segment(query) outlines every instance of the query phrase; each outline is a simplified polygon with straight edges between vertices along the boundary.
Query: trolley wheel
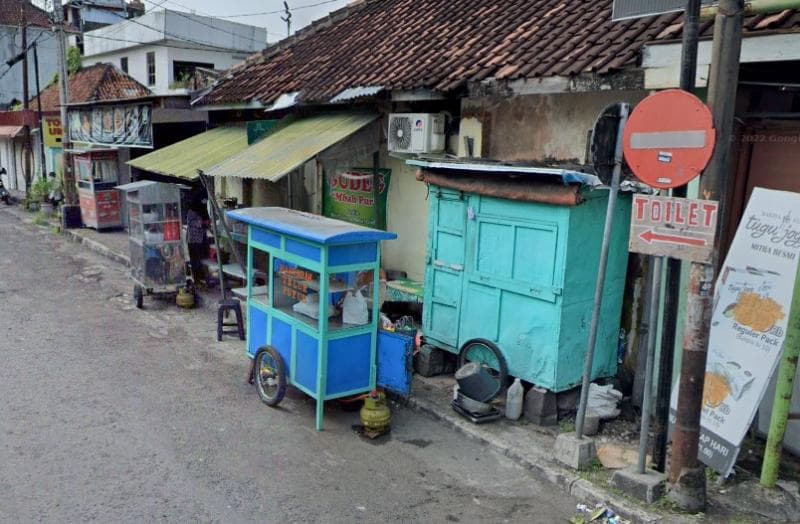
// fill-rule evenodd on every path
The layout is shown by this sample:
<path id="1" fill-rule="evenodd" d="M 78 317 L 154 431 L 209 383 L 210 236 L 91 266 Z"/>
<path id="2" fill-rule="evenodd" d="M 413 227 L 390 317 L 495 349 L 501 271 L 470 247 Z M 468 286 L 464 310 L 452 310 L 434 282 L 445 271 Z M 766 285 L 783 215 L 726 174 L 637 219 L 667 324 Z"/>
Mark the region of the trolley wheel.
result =
<path id="1" fill-rule="evenodd" d="M 497 395 L 508 382 L 508 370 L 506 361 L 500 349 L 491 341 L 484 339 L 473 339 L 466 342 L 462 347 L 459 353 L 458 360 L 458 369 L 468 362 L 474 362 L 488 368 L 493 376 L 498 380 L 498 389 L 493 398 Z"/>
<path id="2" fill-rule="evenodd" d="M 143 307 L 144 290 L 141 285 L 135 284 L 133 291 L 133 298 L 135 306 L 139 309 L 142 309 Z"/>
<path id="3" fill-rule="evenodd" d="M 285 365 L 282 358 L 276 349 L 270 346 L 263 346 L 255 353 L 253 370 L 254 376 L 254 380 L 259 397 L 266 404 L 270 406 L 277 406 L 285 396 L 287 384 L 286 379 Z"/>

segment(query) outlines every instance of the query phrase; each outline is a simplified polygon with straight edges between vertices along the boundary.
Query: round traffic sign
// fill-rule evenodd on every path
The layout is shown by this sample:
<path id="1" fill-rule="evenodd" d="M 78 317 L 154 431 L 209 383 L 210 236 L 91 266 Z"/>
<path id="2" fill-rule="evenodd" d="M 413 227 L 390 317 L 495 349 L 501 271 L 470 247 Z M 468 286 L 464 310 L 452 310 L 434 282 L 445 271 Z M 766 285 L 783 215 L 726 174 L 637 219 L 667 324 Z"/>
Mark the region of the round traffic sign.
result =
<path id="1" fill-rule="evenodd" d="M 698 176 L 708 163 L 713 152 L 716 137 L 710 110 L 701 100 L 686 91 L 671 89 L 651 95 L 638 104 L 631 114 L 623 134 L 623 144 L 625 160 L 638 179 L 651 186 L 664 189 L 682 186 Z"/>

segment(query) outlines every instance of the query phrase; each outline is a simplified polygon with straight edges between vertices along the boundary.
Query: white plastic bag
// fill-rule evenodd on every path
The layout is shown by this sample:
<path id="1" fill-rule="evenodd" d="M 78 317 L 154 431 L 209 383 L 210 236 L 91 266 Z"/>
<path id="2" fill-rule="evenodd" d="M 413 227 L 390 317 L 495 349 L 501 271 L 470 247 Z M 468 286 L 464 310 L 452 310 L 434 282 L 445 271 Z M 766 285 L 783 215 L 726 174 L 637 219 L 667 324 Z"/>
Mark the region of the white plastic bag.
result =
<path id="1" fill-rule="evenodd" d="M 362 325 L 368 323 L 368 311 L 367 302 L 360 289 L 353 292 L 347 292 L 343 302 L 343 323 L 347 324 Z"/>
<path id="2" fill-rule="evenodd" d="M 596 416 L 601 419 L 606 419 L 615 418 L 620 415 L 620 410 L 617 406 L 619 402 L 623 397 L 622 393 L 614 389 L 612 385 L 600 386 L 592 382 L 589 387 L 587 409 L 587 413 Z"/>
<path id="3" fill-rule="evenodd" d="M 315 319 L 319 319 L 320 311 L 319 296 L 316 294 L 309 294 L 305 299 L 296 303 L 292 307 L 293 311 L 297 312 Z M 334 316 L 336 313 L 335 309 L 331 306 L 328 312 L 328 317 Z"/>

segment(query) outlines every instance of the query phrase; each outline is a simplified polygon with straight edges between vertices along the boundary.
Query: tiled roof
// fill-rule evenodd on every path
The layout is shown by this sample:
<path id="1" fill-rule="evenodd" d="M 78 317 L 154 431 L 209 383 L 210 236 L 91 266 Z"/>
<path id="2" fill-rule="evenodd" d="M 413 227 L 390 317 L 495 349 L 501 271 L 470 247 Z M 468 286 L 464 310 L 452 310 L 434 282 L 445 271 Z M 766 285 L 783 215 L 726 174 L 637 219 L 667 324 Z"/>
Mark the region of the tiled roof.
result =
<path id="1" fill-rule="evenodd" d="M 347 88 L 373 86 L 407 90 L 425 88 L 448 92 L 459 88 L 468 82 L 489 78 L 510 79 L 573 75 L 592 72 L 602 74 L 636 65 L 643 45 L 658 40 L 680 37 L 682 14 L 674 13 L 617 22 L 611 22 L 611 0 L 360 0 L 316 22 L 293 37 L 252 56 L 244 63 L 234 67 L 199 104 L 271 103 L 283 93 L 300 92 L 300 101 L 325 102 Z M 800 17 L 796 11 L 787 11 L 779 15 L 750 17 L 745 31 L 800 30 Z M 710 23 L 704 23 L 703 35 L 710 34 Z"/>
<path id="2" fill-rule="evenodd" d="M 109 63 L 102 63 L 83 68 L 69 78 L 69 103 L 74 104 L 132 99 L 153 95 L 149 89 Z M 54 82 L 43 90 L 41 94 L 42 106 L 43 111 L 58 111 L 60 107 L 60 100 L 58 84 Z M 30 103 L 30 108 L 35 108 L 37 103 L 35 97 Z"/>
<path id="3" fill-rule="evenodd" d="M 22 23 L 22 15 L 20 7 L 24 8 L 25 17 L 29 26 L 30 25 L 41 27 L 49 28 L 53 25 L 49 18 L 48 13 L 26 0 L 22 2 L 18 0 L 0 0 L 0 25 L 17 26 Z"/>

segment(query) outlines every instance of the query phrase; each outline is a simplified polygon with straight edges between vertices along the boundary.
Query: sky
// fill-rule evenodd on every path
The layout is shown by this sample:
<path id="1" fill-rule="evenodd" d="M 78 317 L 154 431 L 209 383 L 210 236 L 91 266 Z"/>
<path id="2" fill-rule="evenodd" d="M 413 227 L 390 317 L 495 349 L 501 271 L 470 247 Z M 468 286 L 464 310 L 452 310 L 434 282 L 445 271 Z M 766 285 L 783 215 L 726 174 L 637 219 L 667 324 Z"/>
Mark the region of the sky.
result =
<path id="1" fill-rule="evenodd" d="M 146 11 L 168 9 L 177 11 L 192 12 L 200 15 L 224 18 L 228 20 L 261 27 L 267 30 L 268 42 L 273 43 L 287 36 L 287 23 L 280 19 L 284 14 L 283 0 L 144 0 Z M 354 0 L 287 0 L 291 14 L 291 27 L 292 33 L 315 20 L 326 16 L 329 12 L 345 6 Z M 52 10 L 52 0 L 34 0 L 34 3 L 47 10 Z"/>
<path id="2" fill-rule="evenodd" d="M 286 23 L 281 19 L 282 13 L 264 14 L 253 14 L 280 11 L 284 9 L 283 0 L 145 0 L 146 10 L 160 10 L 165 8 L 178 11 L 193 12 L 200 15 L 220 17 L 233 21 L 266 28 L 269 42 L 276 42 L 286 36 Z M 345 6 L 353 0 L 287 0 L 291 14 L 291 28 L 293 33 L 316 19 L 326 16 L 329 12 Z M 231 17 L 231 15 L 248 15 Z"/>

